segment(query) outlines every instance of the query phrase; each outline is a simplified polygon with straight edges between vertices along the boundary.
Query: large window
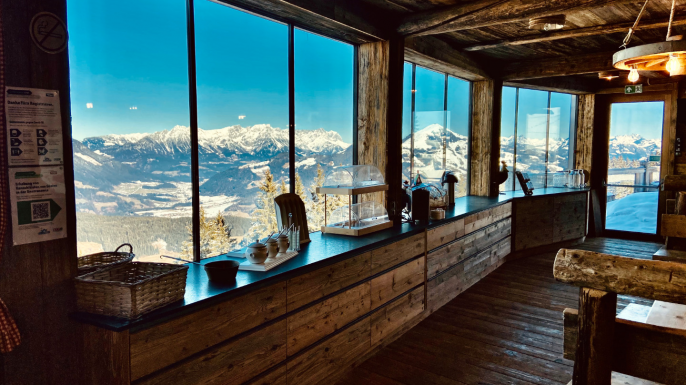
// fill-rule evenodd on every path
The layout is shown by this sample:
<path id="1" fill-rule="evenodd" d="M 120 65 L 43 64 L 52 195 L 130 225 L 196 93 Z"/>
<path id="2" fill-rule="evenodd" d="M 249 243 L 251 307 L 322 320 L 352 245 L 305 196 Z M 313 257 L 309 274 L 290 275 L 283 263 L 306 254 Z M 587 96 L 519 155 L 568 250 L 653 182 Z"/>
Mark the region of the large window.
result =
<path id="1" fill-rule="evenodd" d="M 405 63 L 404 70 L 403 141 L 403 178 L 413 180 L 419 174 L 424 182 L 439 184 L 443 172 L 447 170 L 455 172 L 459 180 L 457 197 L 468 195 L 469 155 L 471 86 L 469 82 L 409 63 Z"/>
<path id="2" fill-rule="evenodd" d="M 501 160 L 506 162 L 511 173 L 510 178 L 500 186 L 500 191 L 518 190 L 516 178 L 512 177 L 514 170 L 527 173 L 536 188 L 552 187 L 554 174 L 573 168 L 575 119 L 577 98 L 573 95 L 519 88 L 503 87 L 501 123 Z"/>
<path id="3" fill-rule="evenodd" d="M 136 255 L 143 258 L 161 254 L 180 255 L 186 246 L 192 213 L 191 202 L 191 159 L 189 150 L 190 130 L 188 80 L 185 1 L 145 1 L 123 0 L 115 5 L 107 2 L 80 0 L 69 0 L 68 4 L 72 123 L 76 196 L 78 251 L 80 255 L 114 249 L 123 242 L 132 244 Z M 126 20 L 126 27 L 122 29 L 122 20 Z"/>
<path id="4" fill-rule="evenodd" d="M 145 0 L 113 5 L 76 0 L 68 0 L 71 39 L 70 46 L 75 169 L 77 193 L 77 240 L 80 254 L 113 249 L 124 241 L 132 244 L 139 260 L 156 260 L 161 253 L 191 260 L 218 255 L 265 236 L 276 228 L 273 198 L 288 191 L 300 194 L 308 208 L 310 231 L 317 231 L 322 207 L 314 190 L 331 168 L 353 164 L 355 47 L 277 21 L 254 15 L 208 0 L 195 0 L 192 14 L 187 14 L 186 1 Z M 128 28 L 119 28 L 123 19 Z"/>

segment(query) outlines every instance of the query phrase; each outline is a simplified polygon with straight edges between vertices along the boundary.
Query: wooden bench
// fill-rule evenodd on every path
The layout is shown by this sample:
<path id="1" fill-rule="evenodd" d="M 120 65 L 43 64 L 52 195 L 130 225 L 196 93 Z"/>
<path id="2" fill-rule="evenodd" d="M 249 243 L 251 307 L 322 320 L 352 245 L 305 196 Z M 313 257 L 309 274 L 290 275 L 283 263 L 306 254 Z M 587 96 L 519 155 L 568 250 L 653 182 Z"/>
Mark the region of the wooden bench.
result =
<path id="1" fill-rule="evenodd" d="M 586 251 L 560 249 L 554 265 L 554 275 L 557 280 L 581 287 L 578 313 L 572 309 L 565 309 L 565 358 L 575 359 L 573 385 L 646 384 L 683 384 L 686 377 L 686 277 L 686 265 L 672 262 L 635 259 Z M 616 317 L 617 293 L 657 300 L 650 312 L 633 305 Z M 624 377 L 612 372 L 634 377 Z"/>

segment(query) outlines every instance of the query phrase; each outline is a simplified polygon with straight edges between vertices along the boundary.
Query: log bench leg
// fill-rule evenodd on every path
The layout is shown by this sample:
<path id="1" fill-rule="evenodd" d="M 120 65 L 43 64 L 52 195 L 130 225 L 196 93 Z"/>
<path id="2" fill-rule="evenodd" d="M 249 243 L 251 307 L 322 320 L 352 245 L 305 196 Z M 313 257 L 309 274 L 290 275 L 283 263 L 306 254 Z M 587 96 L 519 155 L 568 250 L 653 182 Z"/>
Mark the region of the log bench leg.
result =
<path id="1" fill-rule="evenodd" d="M 614 329 L 617 299 L 617 294 L 594 289 L 581 288 L 579 304 L 579 332 L 576 350 L 573 380 L 573 385 L 610 385 L 612 374 L 612 361 Z"/>

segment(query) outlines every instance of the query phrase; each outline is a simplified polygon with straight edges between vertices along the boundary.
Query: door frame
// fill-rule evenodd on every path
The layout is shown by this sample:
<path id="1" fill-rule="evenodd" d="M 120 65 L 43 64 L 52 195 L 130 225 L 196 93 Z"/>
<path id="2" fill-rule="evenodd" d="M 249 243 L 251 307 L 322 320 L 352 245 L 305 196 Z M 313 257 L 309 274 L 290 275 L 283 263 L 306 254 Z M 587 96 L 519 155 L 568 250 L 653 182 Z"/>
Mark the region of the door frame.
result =
<path id="1" fill-rule="evenodd" d="M 665 176 L 674 174 L 675 155 L 674 146 L 676 135 L 677 102 L 678 98 L 678 88 L 676 83 L 671 83 L 659 91 L 629 95 L 609 93 L 596 95 L 593 143 L 593 154 L 592 159 L 593 169 L 597 171 L 591 174 L 592 187 L 597 188 L 603 227 L 601 235 L 622 238 L 641 239 L 655 241 L 662 241 L 663 237 L 659 235 L 661 213 L 666 211 L 666 193 L 659 188 L 657 220 L 657 234 L 647 234 L 605 229 L 607 189 L 606 184 L 608 164 L 610 132 L 611 104 L 616 103 L 647 102 L 660 101 L 664 102 L 660 177 L 662 181 Z"/>

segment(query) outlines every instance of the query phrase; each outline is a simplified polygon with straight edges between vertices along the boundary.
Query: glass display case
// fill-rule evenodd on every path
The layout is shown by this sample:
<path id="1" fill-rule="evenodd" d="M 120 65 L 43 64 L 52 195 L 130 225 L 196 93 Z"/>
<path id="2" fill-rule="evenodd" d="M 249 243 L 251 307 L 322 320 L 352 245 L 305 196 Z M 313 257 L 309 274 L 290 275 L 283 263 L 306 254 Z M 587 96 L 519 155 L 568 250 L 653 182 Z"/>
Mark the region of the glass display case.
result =
<path id="1" fill-rule="evenodd" d="M 372 201 L 368 201 L 347 206 L 343 206 L 332 212 L 328 227 L 337 228 L 361 229 L 376 225 L 383 223 L 389 222 L 387 210 L 383 206 L 376 202 Z"/>
<path id="2" fill-rule="evenodd" d="M 388 186 L 385 183 L 383 175 L 378 168 L 372 165 L 354 165 L 352 166 L 339 167 L 332 170 L 327 174 L 323 186 L 318 188 L 317 192 L 323 194 L 354 195 L 387 190 Z"/>
<path id="3" fill-rule="evenodd" d="M 387 211 L 382 205 L 374 201 L 369 201 L 353 204 L 352 196 L 362 194 L 388 191 L 388 189 L 383 176 L 377 167 L 370 165 L 354 165 L 334 169 L 327 174 L 323 186 L 316 189 L 317 194 L 324 194 L 324 226 L 320 229 L 325 233 L 355 236 L 360 236 L 394 226 L 393 222 L 389 219 Z M 336 195 L 348 195 L 348 206 L 340 207 L 328 215 L 327 194 Z"/>

